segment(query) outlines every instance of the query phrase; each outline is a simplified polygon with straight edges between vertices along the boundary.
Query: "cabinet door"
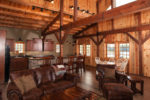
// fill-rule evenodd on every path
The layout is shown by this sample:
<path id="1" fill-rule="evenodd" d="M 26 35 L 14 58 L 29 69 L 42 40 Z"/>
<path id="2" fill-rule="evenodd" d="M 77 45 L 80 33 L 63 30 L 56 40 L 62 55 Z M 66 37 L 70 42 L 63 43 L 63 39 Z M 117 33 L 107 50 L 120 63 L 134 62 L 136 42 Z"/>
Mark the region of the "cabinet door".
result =
<path id="1" fill-rule="evenodd" d="M 14 49 L 15 45 L 14 39 L 6 39 L 6 44 L 10 47 L 10 51 L 13 52 L 15 51 L 15 47 Z"/>
<path id="2" fill-rule="evenodd" d="M 37 38 L 33 40 L 33 50 L 36 51 L 42 51 L 42 40 L 41 39 L 37 39 Z"/>
<path id="3" fill-rule="evenodd" d="M 44 42 L 44 51 L 53 51 L 53 41 L 46 40 L 48 41 Z"/>
<path id="4" fill-rule="evenodd" d="M 26 49 L 28 51 L 33 51 L 33 40 L 27 40 Z"/>

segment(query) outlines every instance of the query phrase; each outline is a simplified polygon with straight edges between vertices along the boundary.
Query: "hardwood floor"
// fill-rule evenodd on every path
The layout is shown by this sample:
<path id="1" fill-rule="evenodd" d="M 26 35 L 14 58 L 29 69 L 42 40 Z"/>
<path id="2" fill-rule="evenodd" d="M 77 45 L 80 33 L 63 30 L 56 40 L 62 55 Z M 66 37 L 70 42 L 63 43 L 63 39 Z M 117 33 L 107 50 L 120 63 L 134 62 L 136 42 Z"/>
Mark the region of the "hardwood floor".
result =
<path id="1" fill-rule="evenodd" d="M 98 90 L 98 83 L 95 77 L 96 76 L 95 74 L 95 70 L 96 72 L 95 68 L 88 67 L 87 69 L 86 67 L 86 72 L 82 72 L 82 75 L 80 72 L 81 79 L 79 83 L 78 82 L 78 86 L 80 86 L 80 87 L 85 89 L 99 94 L 102 95 L 102 92 Z M 138 94 L 134 95 L 134 100 L 150 100 L 150 78 L 145 78 L 144 76 L 143 81 L 144 79 L 144 93 L 143 97 L 141 94 Z M 8 85 L 4 84 L 6 85 L 0 85 L 0 88 L 3 88 L 3 97 L 4 99 L 2 100 L 7 100 L 6 97 L 6 86 Z"/>
<path id="2" fill-rule="evenodd" d="M 102 95 L 101 91 L 98 90 L 98 83 L 95 77 L 96 75 L 95 71 L 96 72 L 95 68 L 90 68 L 92 67 L 88 68 L 90 67 L 86 68 L 86 72 L 84 74 L 84 71 L 81 75 L 80 73 L 81 79 L 81 80 L 79 84 L 78 85 L 83 88 L 97 93 L 101 95 Z M 150 78 L 148 78 L 142 77 L 144 81 L 144 95 L 139 94 L 135 94 L 134 96 L 134 100 L 150 100 Z M 139 88 L 139 85 L 136 86 Z"/>

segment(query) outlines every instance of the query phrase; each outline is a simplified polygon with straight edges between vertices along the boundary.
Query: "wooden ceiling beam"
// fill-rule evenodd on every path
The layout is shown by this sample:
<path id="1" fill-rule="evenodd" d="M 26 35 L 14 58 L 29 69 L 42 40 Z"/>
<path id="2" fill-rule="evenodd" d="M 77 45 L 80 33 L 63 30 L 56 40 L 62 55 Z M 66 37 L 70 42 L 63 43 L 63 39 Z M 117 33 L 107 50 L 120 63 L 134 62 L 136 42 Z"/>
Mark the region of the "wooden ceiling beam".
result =
<path id="1" fill-rule="evenodd" d="M 59 19 L 60 15 L 59 13 L 53 20 L 53 21 L 50 22 L 47 26 L 42 32 L 43 35 L 55 22 Z"/>
<path id="2" fill-rule="evenodd" d="M 24 21 L 13 19 L 15 20 L 9 19 L 5 19 L 0 17 L 0 21 L 2 21 L 14 23 L 19 23 L 21 25 L 25 25 L 32 26 L 30 25 L 34 26 L 41 27 L 41 28 L 45 26 L 46 25 L 42 24 L 43 25 L 35 23 L 23 22 Z"/>
<path id="3" fill-rule="evenodd" d="M 150 9 L 150 0 L 139 0 L 134 2 L 118 7 L 113 9 L 102 13 L 85 18 L 79 20 L 63 26 L 62 29 L 63 30 L 73 29 L 74 28 L 87 25 L 100 22 L 113 19 L 125 16 L 126 15 L 127 15 L 139 12 Z M 47 34 L 45 35 L 52 34 L 52 32 L 57 32 L 59 29 L 55 30 L 45 33 Z"/>
<path id="4" fill-rule="evenodd" d="M 79 35 L 85 31 L 86 31 L 92 27 L 96 26 L 98 24 L 92 24 L 83 29 L 73 35 L 73 37 L 75 37 Z"/>
<path id="5" fill-rule="evenodd" d="M 13 22 L 4 20 L 0 20 L 0 23 L 7 23 L 11 25 L 23 26 L 21 27 L 25 26 L 23 27 L 32 27 L 42 29 L 42 26 L 37 25 L 25 24 L 18 22 L 13 21 L 15 22 Z"/>
<path id="6" fill-rule="evenodd" d="M 18 25 L 20 26 L 14 24 L 2 23 L 0 23 L 0 27 L 4 27 L 17 28 L 22 29 L 35 30 L 42 30 L 38 28 L 28 27 L 22 26 Z"/>
<path id="7" fill-rule="evenodd" d="M 14 19 L 15 17 L 16 21 L 18 19 L 19 20 L 28 21 L 33 23 L 36 22 L 38 24 L 45 24 L 49 22 L 47 21 L 45 21 L 34 19 L 30 17 L 27 18 L 22 16 L 17 16 L 18 14 L 15 15 L 16 14 L 14 13 L 11 14 L 15 14 L 13 15 L 9 15 L 9 12 L 8 15 L 6 10 L 6 13 L 1 13 L 1 9 L 0 11 L 0 17 L 10 18 Z M 51 20 L 52 19 L 48 20 L 51 21 Z"/>
<path id="8" fill-rule="evenodd" d="M 129 33 L 127 32 L 123 34 L 126 34 L 128 36 L 134 41 L 138 44 L 139 44 L 139 41 Z"/>
<path id="9" fill-rule="evenodd" d="M 46 22 L 39 21 L 35 21 L 23 18 L 13 17 L 2 15 L 0 15 L 0 19 L 3 20 L 16 21 L 22 22 L 22 23 L 35 24 L 42 25 L 46 25 Z"/>
<path id="10" fill-rule="evenodd" d="M 122 33 L 133 32 L 146 30 L 150 30 L 150 24 L 146 24 L 148 25 L 144 25 L 132 27 L 119 29 L 110 30 L 108 31 L 98 32 L 98 35 L 103 35 L 108 34 L 106 35 L 111 34 Z M 97 33 L 94 34 L 84 35 L 83 36 L 73 37 L 77 39 L 78 38 L 84 38 L 88 37 L 97 36 Z"/>

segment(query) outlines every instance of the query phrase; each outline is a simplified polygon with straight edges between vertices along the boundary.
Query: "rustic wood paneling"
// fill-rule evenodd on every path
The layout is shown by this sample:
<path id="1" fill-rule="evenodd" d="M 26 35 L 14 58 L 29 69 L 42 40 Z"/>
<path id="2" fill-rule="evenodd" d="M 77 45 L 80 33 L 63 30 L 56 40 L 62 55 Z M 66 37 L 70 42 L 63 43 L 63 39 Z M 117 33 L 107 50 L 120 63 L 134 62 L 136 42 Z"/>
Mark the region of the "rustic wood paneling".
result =
<path id="1" fill-rule="evenodd" d="M 0 30 L 0 82 L 4 82 L 4 78 L 5 76 L 4 77 L 5 69 L 5 49 L 6 35 L 6 31 L 2 30 Z"/>

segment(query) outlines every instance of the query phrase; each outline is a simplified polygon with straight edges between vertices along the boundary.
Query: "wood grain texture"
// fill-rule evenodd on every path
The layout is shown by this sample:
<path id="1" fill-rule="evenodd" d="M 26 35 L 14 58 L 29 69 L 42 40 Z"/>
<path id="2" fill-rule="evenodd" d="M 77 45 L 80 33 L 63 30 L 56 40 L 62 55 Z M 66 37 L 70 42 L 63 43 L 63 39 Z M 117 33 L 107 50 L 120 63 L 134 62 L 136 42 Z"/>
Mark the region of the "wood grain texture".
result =
<path id="1" fill-rule="evenodd" d="M 4 82 L 4 78 L 5 76 L 4 77 L 5 71 L 5 49 L 6 35 L 6 31 L 2 30 L 0 30 L 0 82 Z"/>

